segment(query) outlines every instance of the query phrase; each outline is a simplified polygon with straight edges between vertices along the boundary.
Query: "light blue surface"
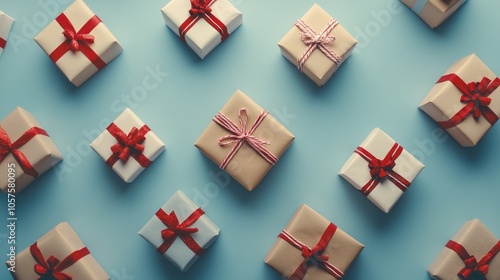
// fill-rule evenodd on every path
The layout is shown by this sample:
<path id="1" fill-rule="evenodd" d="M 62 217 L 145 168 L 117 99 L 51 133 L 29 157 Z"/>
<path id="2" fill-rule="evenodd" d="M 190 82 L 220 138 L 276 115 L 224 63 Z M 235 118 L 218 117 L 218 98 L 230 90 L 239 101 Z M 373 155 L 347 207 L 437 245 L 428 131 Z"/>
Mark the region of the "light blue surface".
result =
<path id="1" fill-rule="evenodd" d="M 500 175 L 498 170 L 500 126 L 494 127 L 475 148 L 463 149 L 450 137 L 442 143 L 431 137 L 438 125 L 416 107 L 437 79 L 455 61 L 474 52 L 496 73 L 500 73 L 497 32 L 500 22 L 498 1 L 471 1 L 433 32 L 411 9 L 394 0 L 320 0 L 316 1 L 359 40 L 357 49 L 325 87 L 319 88 L 281 55 L 276 43 L 313 4 L 312 0 L 294 1 L 232 0 L 244 14 L 244 24 L 202 61 L 163 23 L 160 8 L 167 2 L 158 0 L 145 1 L 91 0 L 86 1 L 122 43 L 124 51 L 117 59 L 78 89 L 71 85 L 31 38 L 48 23 L 47 14 L 38 1 L 3 0 L 0 8 L 16 19 L 7 48 L 0 60 L 0 118 L 21 105 L 35 115 L 66 156 L 58 169 L 42 176 L 17 197 L 17 247 L 22 250 L 61 221 L 69 221 L 110 276 L 117 280 L 196 279 L 282 279 L 262 261 L 269 248 L 299 205 L 305 202 L 364 244 L 366 248 L 348 271 L 345 279 L 428 279 L 425 269 L 465 221 L 477 217 L 500 237 L 499 207 Z M 233 180 L 227 186 L 214 178 L 220 169 L 192 145 L 216 113 L 236 89 L 241 89 L 284 124 L 296 137 L 294 143 L 256 189 L 251 194 Z M 336 174 L 356 147 L 374 127 L 380 127 L 427 165 L 390 213 L 386 215 Z M 199 204 L 222 230 L 218 239 L 187 273 L 181 273 L 136 233 L 178 188 Z M 166 143 L 166 151 L 131 184 L 125 184 L 87 144 L 124 109 L 126 102 Z M 145 93 L 139 92 L 145 77 L 156 67 L 170 74 Z M 6 258 L 6 209 L 0 213 L 0 253 Z M 53 17 L 70 4 L 66 2 L 54 8 Z M 0 270 L 0 279 L 10 279 L 5 269 Z M 6 208 L 6 195 L 2 193 L 0 207 Z"/>

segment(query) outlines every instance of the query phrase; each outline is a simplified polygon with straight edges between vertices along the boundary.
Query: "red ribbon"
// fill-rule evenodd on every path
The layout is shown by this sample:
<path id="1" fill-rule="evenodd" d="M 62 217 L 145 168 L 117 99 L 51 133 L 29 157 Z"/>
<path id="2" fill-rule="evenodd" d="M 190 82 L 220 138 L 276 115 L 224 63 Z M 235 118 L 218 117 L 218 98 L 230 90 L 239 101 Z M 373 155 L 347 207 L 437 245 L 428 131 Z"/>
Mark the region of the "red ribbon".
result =
<path id="1" fill-rule="evenodd" d="M 448 81 L 452 83 L 455 87 L 459 89 L 462 95 L 461 95 L 460 101 L 466 105 L 461 109 L 448 121 L 438 122 L 439 125 L 444 129 L 448 129 L 456 126 L 463 121 L 471 114 L 477 120 L 482 114 L 488 122 L 492 125 L 498 120 L 498 117 L 489 107 L 491 100 L 488 96 L 500 86 L 500 80 L 497 76 L 493 81 L 485 77 L 479 82 L 473 82 L 466 84 L 460 77 L 455 74 L 449 74 L 441 77 L 436 83 L 440 83 Z"/>
<path id="2" fill-rule="evenodd" d="M 151 130 L 147 125 L 143 125 L 140 129 L 133 127 L 127 136 L 120 128 L 113 123 L 112 123 L 107 127 L 107 131 L 119 142 L 112 146 L 111 145 L 111 150 L 113 153 L 106 162 L 107 165 L 111 167 L 119 160 L 127 162 L 130 157 L 134 158 L 142 167 L 146 168 L 152 163 L 143 153 L 145 148 L 143 144 L 142 144 L 146 139 L 145 135 Z"/>
<path id="3" fill-rule="evenodd" d="M 4 160 L 9 153 L 13 153 L 12 154 L 24 172 L 29 175 L 36 178 L 39 174 L 38 173 L 31 164 L 24 153 L 18 150 L 36 136 L 39 135 L 49 136 L 46 131 L 38 127 L 34 127 L 29 129 L 17 140 L 13 144 L 10 139 L 10 138 L 4 129 L 0 126 L 0 163 Z"/>
<path id="4" fill-rule="evenodd" d="M 395 143 L 383 160 L 378 159 L 365 149 L 361 147 L 359 147 L 354 151 L 368 162 L 368 166 L 370 170 L 370 174 L 372 178 L 369 182 L 364 185 L 360 191 L 367 197 L 384 178 L 388 178 L 391 182 L 403 192 L 407 190 L 411 183 L 399 174 L 393 170 L 396 164 L 395 160 L 399 157 L 404 148 L 397 143 Z"/>
<path id="5" fill-rule="evenodd" d="M 221 163 L 220 168 L 224 170 L 241 147 L 245 141 L 247 143 L 269 163 L 273 165 L 277 162 L 278 158 L 265 148 L 265 145 L 269 145 L 270 141 L 264 141 L 252 135 L 268 114 L 270 113 L 266 111 L 262 111 L 251 127 L 247 131 L 248 117 L 248 113 L 246 108 L 241 108 L 239 114 L 239 119 L 240 125 L 239 127 L 230 120 L 224 115 L 222 113 L 218 112 L 212 120 L 233 134 L 222 137 L 218 140 L 221 146 L 225 146 L 235 144 L 232 149 Z"/>
<path id="6" fill-rule="evenodd" d="M 198 228 L 194 227 L 190 227 L 205 213 L 201 208 L 196 209 L 187 219 L 180 223 L 177 216 L 173 210 L 169 215 L 164 210 L 160 208 L 155 214 L 160 220 L 163 223 L 168 227 L 160 232 L 164 243 L 156 250 L 163 255 L 170 247 L 177 237 L 181 238 L 181 239 L 186 245 L 192 251 L 197 255 L 200 256 L 205 253 L 205 249 L 201 248 L 193 238 L 191 235 L 194 233 L 198 232 Z"/>
<path id="7" fill-rule="evenodd" d="M 0 37 L 0 48 L 4 49 L 6 45 L 7 41 L 4 39 Z"/>
<path id="8" fill-rule="evenodd" d="M 72 280 L 73 278 L 71 275 L 61 272 L 74 264 L 82 258 L 90 254 L 89 250 L 85 247 L 72 253 L 60 262 L 55 256 L 51 256 L 46 260 L 42 253 L 37 245 L 37 241 L 34 244 L 30 246 L 30 250 L 31 254 L 37 263 L 34 267 L 34 271 L 40 276 L 37 280 Z"/>
<path id="9" fill-rule="evenodd" d="M 189 10 L 190 16 L 180 25 L 179 30 L 179 35 L 183 42 L 186 42 L 185 36 L 190 29 L 202 18 L 216 30 L 220 33 L 221 37 L 221 41 L 225 40 L 229 35 L 227 28 L 223 22 L 219 20 L 216 16 L 212 14 L 212 10 L 210 7 L 216 0 L 191 0 L 191 9 Z"/>
<path id="10" fill-rule="evenodd" d="M 89 45 L 94 43 L 94 35 L 89 34 L 101 21 L 99 17 L 95 15 L 85 23 L 81 29 L 77 32 L 72 24 L 65 14 L 63 12 L 55 19 L 63 29 L 63 34 L 66 40 L 59 45 L 50 55 L 51 60 L 55 63 L 65 54 L 70 50 L 74 52 L 80 51 L 99 69 L 101 69 L 107 65 L 94 51 Z"/>
<path id="11" fill-rule="evenodd" d="M 304 258 L 303 262 L 298 266 L 290 278 L 290 279 L 299 280 L 303 279 L 308 269 L 311 265 L 315 264 L 326 271 L 334 277 L 339 280 L 344 276 L 343 272 L 327 261 L 330 257 L 324 254 L 328 244 L 335 233 L 338 227 L 331 222 L 314 248 L 310 248 L 306 245 L 298 240 L 286 231 L 284 230 L 277 236 L 287 242 L 294 247 L 302 251 L 302 255 Z"/>
<path id="12" fill-rule="evenodd" d="M 457 275 L 463 280 L 487 280 L 486 275 L 488 274 L 489 264 L 494 257 L 500 252 L 500 241 L 498 241 L 490 251 L 478 262 L 474 256 L 471 256 L 463 246 L 452 240 L 447 242 L 446 247 L 452 250 L 458 254 L 460 258 L 464 261 L 465 267 Z"/>

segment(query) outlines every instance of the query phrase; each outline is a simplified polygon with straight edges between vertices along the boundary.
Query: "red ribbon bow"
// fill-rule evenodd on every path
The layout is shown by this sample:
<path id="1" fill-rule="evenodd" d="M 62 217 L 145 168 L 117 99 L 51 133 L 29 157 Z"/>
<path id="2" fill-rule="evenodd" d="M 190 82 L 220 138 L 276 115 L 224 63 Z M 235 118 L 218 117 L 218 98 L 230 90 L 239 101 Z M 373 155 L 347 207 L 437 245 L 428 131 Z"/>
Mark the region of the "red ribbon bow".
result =
<path id="1" fill-rule="evenodd" d="M 190 227 L 203 215 L 206 213 L 200 208 L 196 209 L 187 219 L 180 223 L 177 216 L 173 210 L 169 215 L 164 210 L 160 208 L 155 215 L 159 218 L 161 222 L 167 226 L 167 229 L 161 230 L 161 235 L 164 242 L 157 250 L 159 253 L 164 254 L 170 247 L 178 236 L 185 243 L 187 247 L 197 255 L 200 256 L 204 254 L 205 250 L 199 246 L 195 240 L 193 239 L 192 234 L 198 232 L 198 228 L 194 227 Z"/>
<path id="2" fill-rule="evenodd" d="M 48 136 L 47 132 L 41 128 L 35 127 L 29 129 L 17 140 L 13 144 L 4 129 L 0 127 L 0 163 L 4 160 L 9 153 L 13 153 L 12 154 L 24 172 L 29 175 L 36 178 L 39 174 L 38 173 L 31 164 L 24 153 L 18 150 L 36 136 L 41 135 Z"/>
<path id="3" fill-rule="evenodd" d="M 448 129 L 456 126 L 460 123 L 465 120 L 465 118 L 471 114 L 477 120 L 482 114 L 488 122 L 492 125 L 498 120 L 498 116 L 489 107 L 491 101 L 490 94 L 500 86 L 500 79 L 496 78 L 492 81 L 485 77 L 479 82 L 473 82 L 466 84 L 460 77 L 455 74 L 449 74 L 441 77 L 436 83 L 440 83 L 448 81 L 452 83 L 455 87 L 459 89 L 462 94 L 459 100 L 466 105 L 461 109 L 449 120 L 437 123 L 444 129 Z"/>
<path id="4" fill-rule="evenodd" d="M 344 273 L 327 261 L 330 257 L 324 254 L 328 244 L 335 233 L 338 227 L 332 223 L 330 223 L 315 247 L 311 248 L 298 240 L 285 230 L 280 233 L 278 237 L 282 239 L 294 247 L 302 251 L 302 255 L 304 258 L 303 262 L 299 265 L 290 277 L 290 279 L 295 279 L 299 280 L 303 279 L 310 265 L 317 265 L 339 280 L 344 276 Z"/>
<path id="5" fill-rule="evenodd" d="M 145 148 L 143 144 L 142 144 L 146 139 L 145 135 L 151 130 L 147 125 L 143 125 L 140 129 L 133 127 L 127 136 L 116 124 L 112 123 L 107 127 L 108 132 L 119 142 L 110 147 L 113 153 L 107 161 L 106 160 L 107 165 L 111 167 L 120 159 L 127 162 L 131 155 L 141 166 L 145 168 L 149 166 L 152 162 L 143 154 Z"/>
<path id="6" fill-rule="evenodd" d="M 179 30 L 179 35 L 183 42 L 187 42 L 185 37 L 187 33 L 199 20 L 203 18 L 209 24 L 221 35 L 221 41 L 225 40 L 229 35 L 227 28 L 224 23 L 212 14 L 212 10 L 210 7 L 216 0 L 191 0 L 191 9 L 189 10 L 190 16 L 180 25 Z"/>
<path id="7" fill-rule="evenodd" d="M 73 278 L 71 275 L 61 272 L 74 264 L 82 258 L 90 254 L 89 250 L 85 247 L 72 253 L 60 262 L 55 256 L 51 256 L 46 260 L 37 245 L 37 241 L 34 244 L 30 246 L 30 252 L 33 257 L 37 263 L 35 264 L 34 269 L 35 273 L 40 276 L 37 280 L 72 280 Z"/>
<path id="8" fill-rule="evenodd" d="M 0 37 L 0 48 L 4 49 L 6 46 L 7 41 L 3 38 Z"/>
<path id="9" fill-rule="evenodd" d="M 208 6 L 208 2 L 207 2 L 204 0 L 195 1 L 197 0 L 191 0 L 191 4 L 192 8 L 190 9 L 189 13 L 194 16 L 201 14 L 210 13 L 212 12 L 212 9 Z"/>
<path id="10" fill-rule="evenodd" d="M 94 51 L 89 45 L 90 44 L 94 43 L 94 35 L 89 34 L 95 27 L 101 23 L 101 21 L 97 15 L 95 15 L 85 23 L 81 29 L 77 32 L 73 25 L 63 12 L 55 19 L 63 29 L 62 35 L 67 39 L 59 45 L 50 55 L 51 60 L 55 63 L 65 54 L 71 49 L 73 52 L 80 51 L 99 69 L 101 69 L 107 65 Z"/>
<path id="11" fill-rule="evenodd" d="M 445 247 L 450 249 L 457 253 L 464 262 L 465 266 L 457 275 L 463 280 L 486 280 L 486 275 L 488 274 L 489 264 L 494 257 L 500 252 L 500 241 L 498 241 L 490 251 L 478 262 L 475 256 L 471 256 L 463 246 L 452 240 L 449 240 Z"/>
<path id="12" fill-rule="evenodd" d="M 362 187 L 360 191 L 367 197 L 383 179 L 387 177 L 391 182 L 403 192 L 407 190 L 411 183 L 399 174 L 392 169 L 396 166 L 395 160 L 399 157 L 404 148 L 397 143 L 395 143 L 383 160 L 378 159 L 365 149 L 359 146 L 354 152 L 359 155 L 369 163 L 368 165 L 372 179 Z"/>

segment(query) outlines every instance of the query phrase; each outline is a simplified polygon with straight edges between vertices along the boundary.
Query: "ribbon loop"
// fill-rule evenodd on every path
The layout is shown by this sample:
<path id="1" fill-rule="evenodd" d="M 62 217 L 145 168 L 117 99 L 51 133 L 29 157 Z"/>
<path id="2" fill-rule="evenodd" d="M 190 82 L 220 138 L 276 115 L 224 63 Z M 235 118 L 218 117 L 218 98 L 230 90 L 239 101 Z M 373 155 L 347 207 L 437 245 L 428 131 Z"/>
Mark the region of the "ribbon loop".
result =
<path id="1" fill-rule="evenodd" d="M 90 251 L 85 247 L 72 253 L 61 261 L 54 256 L 50 256 L 47 260 L 43 255 L 36 242 L 30 246 L 30 252 L 36 262 L 34 269 L 35 273 L 41 277 L 37 280 L 71 280 L 74 278 L 69 274 L 62 272 L 77 262 L 84 257 L 90 254 Z"/>
<path id="2" fill-rule="evenodd" d="M 116 124 L 112 123 L 107 127 L 107 131 L 117 140 L 117 143 L 110 147 L 113 154 L 108 159 L 106 163 L 111 167 L 119 160 L 126 162 L 128 161 L 130 157 L 134 158 L 142 167 L 147 168 L 152 162 L 142 153 L 145 149 L 144 142 L 146 139 L 146 134 L 150 132 L 150 128 L 146 124 L 139 128 L 133 127 L 130 132 L 126 135 Z"/>
<path id="3" fill-rule="evenodd" d="M 189 30 L 202 18 L 218 32 L 221 36 L 221 41 L 224 41 L 229 35 L 226 25 L 218 18 L 212 13 L 211 5 L 218 0 L 191 0 L 191 7 L 189 11 L 190 16 L 180 25 L 179 30 L 179 35 L 182 41 L 186 43 L 186 39 L 185 37 Z"/>

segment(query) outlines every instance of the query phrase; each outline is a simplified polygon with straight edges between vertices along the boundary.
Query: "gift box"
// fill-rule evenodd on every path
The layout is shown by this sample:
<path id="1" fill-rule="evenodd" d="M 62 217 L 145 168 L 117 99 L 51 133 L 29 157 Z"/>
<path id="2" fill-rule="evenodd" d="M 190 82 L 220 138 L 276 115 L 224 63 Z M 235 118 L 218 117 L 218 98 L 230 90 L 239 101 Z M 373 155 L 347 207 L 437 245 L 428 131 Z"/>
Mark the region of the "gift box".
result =
<path id="1" fill-rule="evenodd" d="M 489 280 L 493 280 L 500 279 L 500 256 L 498 256 L 500 249 L 500 242 L 478 219 L 474 219 L 465 223 L 452 239 L 448 241 L 433 263 L 429 266 L 428 271 L 432 279 L 461 280 L 472 280 L 476 279 Z"/>
<path id="2" fill-rule="evenodd" d="M 286 150 L 295 137 L 281 124 L 265 110 L 243 93 L 238 90 L 215 116 L 212 121 L 195 143 L 196 147 L 249 191 L 253 190 Z"/>
<path id="3" fill-rule="evenodd" d="M 226 0 L 171 0 L 161 11 L 166 24 L 174 32 L 202 59 L 241 25 L 243 16 L 231 3 Z"/>
<path id="4" fill-rule="evenodd" d="M 155 133 L 130 109 L 126 108 L 117 118 L 114 122 L 109 125 L 90 145 L 94 150 L 98 154 L 103 158 L 107 165 L 113 169 L 125 182 L 130 183 L 154 161 L 165 149 L 165 145 Z"/>
<path id="5" fill-rule="evenodd" d="M 12 26 L 14 22 L 14 19 L 8 15 L 1 11 L 0 12 L 0 58 L 6 46 L 9 34 Z"/>
<path id="6" fill-rule="evenodd" d="M 496 122 L 500 114 L 500 91 L 498 88 L 500 84 L 500 80 L 474 53 L 453 64 L 437 82 L 418 107 L 433 119 L 455 139 L 461 146 L 466 147 L 475 146 L 486 133 Z"/>
<path id="7" fill-rule="evenodd" d="M 81 0 L 77 0 L 71 5 L 44 29 L 37 35 L 34 39 L 63 73 L 75 86 L 79 86 L 109 63 L 122 52 L 122 47 L 115 37 L 97 15 Z"/>
<path id="8" fill-rule="evenodd" d="M 280 273 L 287 279 L 340 280 L 352 262 L 363 249 L 364 245 L 359 242 L 322 216 L 307 205 L 302 205 L 298 209 L 285 228 L 279 235 L 277 240 L 272 246 L 265 259 L 265 263 L 273 268 Z"/>
<path id="9" fill-rule="evenodd" d="M 5 192 L 9 192 L 15 184 L 15 191 L 20 192 L 38 177 L 44 173 L 62 160 L 62 155 L 46 131 L 41 126 L 32 114 L 22 108 L 18 107 L 0 121 L 0 170 L 8 171 L 14 164 L 15 174 L 15 183 L 6 179 L 0 181 L 0 189 Z"/>
<path id="10" fill-rule="evenodd" d="M 403 194 L 410 186 L 412 182 L 425 166 L 379 128 L 375 128 L 361 144 L 357 148 L 340 170 L 338 174 L 361 192 L 380 209 L 387 214 Z"/>
<path id="11" fill-rule="evenodd" d="M 106 280 L 111 279 L 90 253 L 89 249 L 84 244 L 77 234 L 68 223 L 64 222 L 59 224 L 39 239 L 33 244 L 16 255 L 15 272 L 10 272 L 15 280 L 52 279 L 67 279 Z M 10 267 L 9 261 L 6 266 Z"/>
<path id="12" fill-rule="evenodd" d="M 278 44 L 284 57 L 297 66 L 300 71 L 304 73 L 319 86 L 323 86 L 332 76 L 344 61 L 349 57 L 357 42 L 355 38 L 341 25 L 324 10 L 319 5 L 315 4 L 301 19 L 297 21 L 289 32 L 280 40 Z"/>
<path id="13" fill-rule="evenodd" d="M 201 255 L 203 255 L 208 248 L 216 239 L 220 232 L 219 227 L 212 222 L 205 214 L 203 210 L 188 198 L 183 192 L 179 190 L 165 203 L 138 233 L 141 236 L 155 247 L 157 251 L 182 271 L 187 271 Z"/>
<path id="14" fill-rule="evenodd" d="M 429 27 L 434 28 L 438 26 L 443 22 L 449 17 L 468 0 L 399 0 L 414 11 Z"/>

